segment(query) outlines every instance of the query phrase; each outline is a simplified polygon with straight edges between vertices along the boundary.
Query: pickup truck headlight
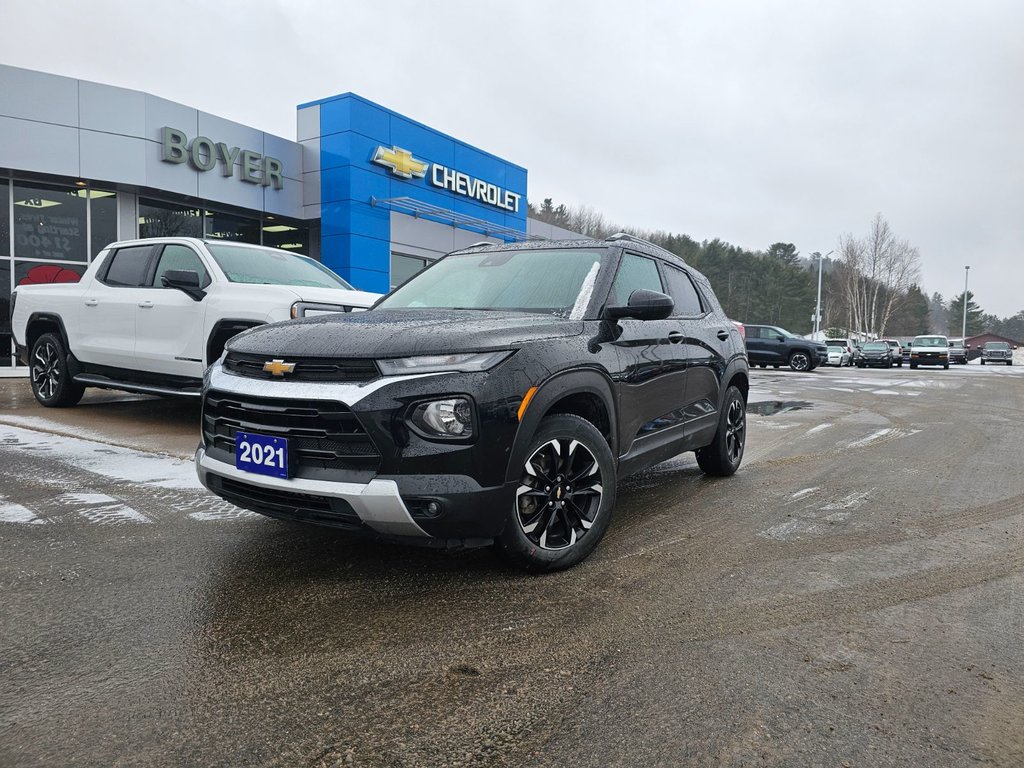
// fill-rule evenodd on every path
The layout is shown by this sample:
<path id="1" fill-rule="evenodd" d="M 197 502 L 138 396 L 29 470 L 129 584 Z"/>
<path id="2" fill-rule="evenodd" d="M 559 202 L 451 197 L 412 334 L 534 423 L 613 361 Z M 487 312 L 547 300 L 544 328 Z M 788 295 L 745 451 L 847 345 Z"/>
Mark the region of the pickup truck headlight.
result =
<path id="1" fill-rule="evenodd" d="M 291 318 L 294 319 L 306 317 L 311 317 L 329 313 L 348 312 L 352 310 L 350 306 L 312 302 L 306 302 L 300 301 L 293 304 L 291 308 Z"/>
<path id="2" fill-rule="evenodd" d="M 409 418 L 414 427 L 428 436 L 448 438 L 464 438 L 471 437 L 473 433 L 472 418 L 472 407 L 468 399 L 461 397 L 454 397 L 422 403 L 414 406 Z"/>
<path id="3" fill-rule="evenodd" d="M 470 353 L 443 355 L 433 355 L 377 360 L 379 367 L 383 375 L 399 375 L 417 373 L 446 372 L 480 372 L 492 368 L 512 354 L 511 349 L 492 352 Z"/>

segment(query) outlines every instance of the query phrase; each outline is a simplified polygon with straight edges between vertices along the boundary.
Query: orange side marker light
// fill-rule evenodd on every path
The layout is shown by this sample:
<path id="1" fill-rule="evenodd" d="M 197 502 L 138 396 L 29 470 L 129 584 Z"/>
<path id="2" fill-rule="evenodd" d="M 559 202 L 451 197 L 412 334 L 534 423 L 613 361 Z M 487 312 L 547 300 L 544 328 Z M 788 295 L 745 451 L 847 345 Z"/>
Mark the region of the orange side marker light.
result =
<path id="1" fill-rule="evenodd" d="M 518 420 L 521 421 L 526 410 L 537 390 L 537 386 L 533 386 L 528 389 L 518 409 Z"/>

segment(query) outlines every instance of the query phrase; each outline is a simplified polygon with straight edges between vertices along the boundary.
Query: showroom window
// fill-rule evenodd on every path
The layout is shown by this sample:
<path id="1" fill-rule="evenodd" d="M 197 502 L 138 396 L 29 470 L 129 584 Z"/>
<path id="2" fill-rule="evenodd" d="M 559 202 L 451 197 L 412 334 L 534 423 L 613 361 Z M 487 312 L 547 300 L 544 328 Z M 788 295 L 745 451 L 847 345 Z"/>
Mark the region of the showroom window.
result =
<path id="1" fill-rule="evenodd" d="M 310 250 L 310 231 L 308 223 L 269 215 L 264 218 L 262 230 L 263 244 L 267 246 L 279 248 L 306 255 L 315 256 Z"/>
<path id="2" fill-rule="evenodd" d="M 87 221 L 87 199 L 76 188 L 15 181 L 13 189 L 13 198 L 14 257 L 19 258 L 54 261 L 88 262 Z"/>
<path id="3" fill-rule="evenodd" d="M 390 285 L 391 289 L 396 288 L 421 271 L 427 266 L 428 260 L 424 258 L 405 255 L 392 252 L 390 264 Z"/>
<path id="4" fill-rule="evenodd" d="M 107 245 L 118 240 L 117 211 L 117 198 L 115 192 L 93 189 L 89 189 L 89 206 L 91 254 L 90 258 L 95 258 Z"/>
<path id="5" fill-rule="evenodd" d="M 203 237 L 203 217 L 201 209 L 150 200 L 139 198 L 139 238 L 162 237 Z"/>
<path id="6" fill-rule="evenodd" d="M 261 235 L 260 222 L 258 218 L 251 218 L 215 211 L 206 210 L 205 219 L 205 237 L 210 238 L 223 239 L 242 243 L 261 244 Z"/>

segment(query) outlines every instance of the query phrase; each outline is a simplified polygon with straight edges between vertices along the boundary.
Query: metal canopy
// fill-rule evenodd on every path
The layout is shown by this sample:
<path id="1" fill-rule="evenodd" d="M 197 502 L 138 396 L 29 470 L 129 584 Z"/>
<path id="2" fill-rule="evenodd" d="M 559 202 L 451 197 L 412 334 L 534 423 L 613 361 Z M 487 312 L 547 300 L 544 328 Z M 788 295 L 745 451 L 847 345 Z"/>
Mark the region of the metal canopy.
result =
<path id="1" fill-rule="evenodd" d="M 382 199 L 371 197 L 371 206 L 378 207 L 437 222 L 478 232 L 488 237 L 497 237 L 506 241 L 547 240 L 541 235 L 531 235 L 516 229 L 464 214 L 458 213 L 445 208 L 422 202 L 409 197 L 399 197 Z"/>

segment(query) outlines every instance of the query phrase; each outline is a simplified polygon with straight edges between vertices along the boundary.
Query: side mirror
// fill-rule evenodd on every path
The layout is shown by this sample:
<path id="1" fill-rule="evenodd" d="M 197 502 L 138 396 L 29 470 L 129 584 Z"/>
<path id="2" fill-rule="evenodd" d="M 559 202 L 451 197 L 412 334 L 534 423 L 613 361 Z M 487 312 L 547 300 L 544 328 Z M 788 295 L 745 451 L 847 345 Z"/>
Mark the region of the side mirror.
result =
<path id="1" fill-rule="evenodd" d="M 781 335 L 776 335 L 776 340 L 781 341 L 779 342 L 785 341 L 785 337 Z"/>
<path id="2" fill-rule="evenodd" d="M 161 282 L 164 287 L 172 288 L 180 290 L 188 295 L 195 301 L 200 301 L 205 297 L 206 293 L 200 286 L 200 278 L 198 272 L 191 270 L 167 270 L 161 278 Z"/>
<path id="3" fill-rule="evenodd" d="M 637 289 L 631 293 L 626 306 L 613 306 L 605 308 L 605 318 L 615 320 L 622 318 L 632 318 L 644 321 L 665 319 L 671 315 L 674 305 L 672 298 L 665 294 L 645 289 Z"/>

